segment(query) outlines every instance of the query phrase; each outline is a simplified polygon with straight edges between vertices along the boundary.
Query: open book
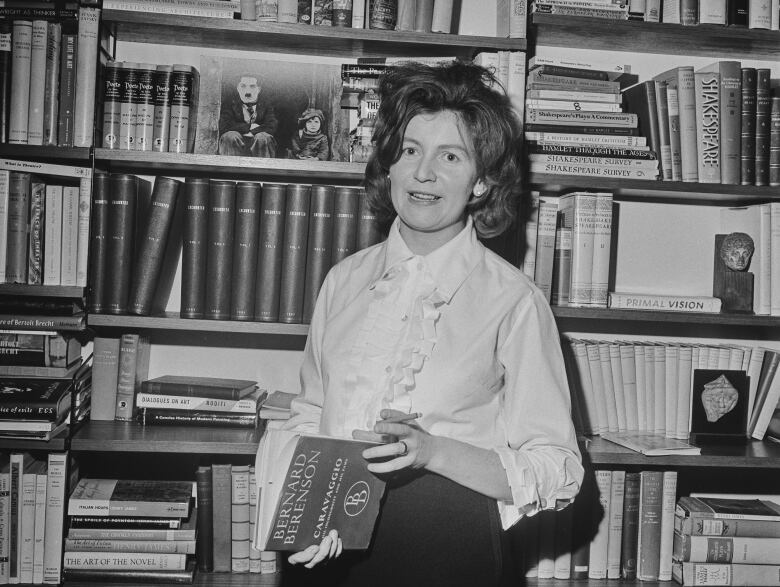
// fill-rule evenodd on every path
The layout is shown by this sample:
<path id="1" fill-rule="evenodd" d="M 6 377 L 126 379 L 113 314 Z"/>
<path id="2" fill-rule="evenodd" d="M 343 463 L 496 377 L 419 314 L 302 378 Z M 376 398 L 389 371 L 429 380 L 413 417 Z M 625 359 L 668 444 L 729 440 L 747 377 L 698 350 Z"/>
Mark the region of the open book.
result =
<path id="1" fill-rule="evenodd" d="M 263 551 L 300 551 L 313 544 L 319 544 L 331 529 L 336 529 L 342 539 L 344 549 L 366 549 L 370 542 L 386 483 L 366 469 L 368 463 L 361 455 L 362 451 L 374 444 L 369 442 L 299 433 L 274 429 L 267 429 L 257 455 L 256 470 L 258 502 L 254 541 L 255 547 Z"/>

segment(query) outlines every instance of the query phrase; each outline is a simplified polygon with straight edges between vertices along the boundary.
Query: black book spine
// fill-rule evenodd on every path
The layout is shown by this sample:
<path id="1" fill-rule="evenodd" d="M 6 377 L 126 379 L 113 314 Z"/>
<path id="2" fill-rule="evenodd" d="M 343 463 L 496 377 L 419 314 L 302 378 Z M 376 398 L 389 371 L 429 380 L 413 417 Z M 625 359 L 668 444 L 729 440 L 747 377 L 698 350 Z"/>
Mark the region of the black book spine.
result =
<path id="1" fill-rule="evenodd" d="M 279 305 L 284 231 L 285 225 L 286 195 L 286 186 L 279 184 L 264 184 L 262 190 L 262 206 L 260 222 L 255 307 L 255 320 L 265 322 L 279 322 Z"/>
<path id="2" fill-rule="evenodd" d="M 135 241 L 135 220 L 138 202 L 138 194 L 139 182 L 137 176 L 125 174 L 111 174 L 109 184 L 108 209 L 108 225 L 105 270 L 103 278 L 105 290 L 105 313 L 122 314 L 127 312 Z"/>
<path id="3" fill-rule="evenodd" d="M 728 0 L 727 4 L 728 6 L 727 23 L 731 26 L 741 26 L 748 27 L 748 0 Z"/>
<path id="4" fill-rule="evenodd" d="M 261 197 L 262 189 L 260 183 L 248 182 L 239 182 L 236 189 L 236 207 L 233 252 L 233 280 L 231 304 L 231 320 L 250 321 L 254 319 L 255 294 L 254 290 L 256 278 L 258 249 L 258 239 L 260 220 Z"/>
<path id="5" fill-rule="evenodd" d="M 236 191 L 236 182 L 211 179 L 209 192 L 208 229 L 205 297 L 206 303 L 205 319 L 226 320 L 230 319 L 230 310 L 232 275 L 233 237 Z"/>
<path id="6" fill-rule="evenodd" d="M 639 512 L 639 499 L 640 477 L 639 472 L 627 472 L 625 476 L 623 510 L 621 556 L 621 577 L 628 580 L 635 580 L 637 571 Z"/>
<path id="7" fill-rule="evenodd" d="M 755 186 L 764 186 L 769 184 L 769 161 L 770 139 L 771 98 L 770 81 L 771 70 L 763 68 L 757 68 L 756 97 L 756 126 L 755 149 L 755 166 L 756 170 L 755 181 Z"/>
<path id="8" fill-rule="evenodd" d="M 756 93 L 757 73 L 755 68 L 741 68 L 741 181 L 741 185 L 753 185 L 755 181 L 756 125 Z"/>
<path id="9" fill-rule="evenodd" d="M 149 213 L 142 223 L 143 232 L 140 241 L 134 270 L 132 274 L 132 286 L 129 304 L 130 313 L 141 315 L 148 315 L 152 312 L 155 290 L 160 280 L 166 246 L 174 220 L 179 190 L 181 182 L 168 177 L 160 176 L 155 180 Z"/>
<path id="10" fill-rule="evenodd" d="M 11 51 L 2 51 L 0 54 L 0 143 L 8 143 L 8 133 L 11 91 Z M 0 34 L 5 38 L 9 38 L 12 32 L 12 26 L 11 22 L 6 20 L 0 23 Z"/>
<path id="11" fill-rule="evenodd" d="M 356 251 L 358 210 L 360 195 L 360 188 L 354 187 L 338 186 L 335 191 L 333 219 L 334 217 L 332 255 L 332 266 L 336 264 Z"/>
<path id="12" fill-rule="evenodd" d="M 376 214 L 369 207 L 365 191 L 361 188 L 359 198 L 356 249 L 361 250 L 383 241 L 383 236 Z"/>
<path id="13" fill-rule="evenodd" d="M 643 114 L 640 114 L 639 119 L 640 128 L 612 127 L 585 125 L 561 125 L 530 123 L 524 125 L 524 131 L 529 132 L 561 133 L 572 134 L 584 134 L 616 136 L 646 136 L 652 147 L 652 138 L 646 134 L 641 127 Z M 655 98 L 653 95 L 652 102 L 653 109 L 655 107 Z M 627 112 L 631 111 L 627 105 Z"/>
<path id="14" fill-rule="evenodd" d="M 187 178 L 185 181 L 183 215 L 183 237 L 181 283 L 181 305 L 180 314 L 181 318 L 202 319 L 205 315 L 206 266 L 208 234 L 209 180 L 204 178 Z"/>
<path id="15" fill-rule="evenodd" d="M 287 190 L 283 253 L 280 289 L 280 302 L 279 321 L 285 323 L 301 323 L 303 315 L 303 302 L 309 216 L 311 186 L 299 184 L 288 184 Z"/>
<path id="16" fill-rule="evenodd" d="M 212 547 L 213 535 L 212 531 L 213 499 L 211 481 L 211 466 L 199 466 L 195 474 L 197 489 L 197 518 L 196 557 L 198 569 L 204 572 L 209 572 L 213 570 L 213 551 Z"/>
<path id="17" fill-rule="evenodd" d="M 142 408 L 139 412 L 140 422 L 144 425 L 164 425 L 175 426 L 179 425 L 190 426 L 256 428 L 258 420 L 256 414 L 221 413 L 217 412 L 147 408 Z"/>
<path id="18" fill-rule="evenodd" d="M 304 323 L 310 323 L 320 288 L 331 265 L 332 255 L 333 215 L 335 188 L 329 185 L 318 185 L 313 187 L 311 191 L 309 227 L 307 241 L 306 266 L 302 321 Z"/>

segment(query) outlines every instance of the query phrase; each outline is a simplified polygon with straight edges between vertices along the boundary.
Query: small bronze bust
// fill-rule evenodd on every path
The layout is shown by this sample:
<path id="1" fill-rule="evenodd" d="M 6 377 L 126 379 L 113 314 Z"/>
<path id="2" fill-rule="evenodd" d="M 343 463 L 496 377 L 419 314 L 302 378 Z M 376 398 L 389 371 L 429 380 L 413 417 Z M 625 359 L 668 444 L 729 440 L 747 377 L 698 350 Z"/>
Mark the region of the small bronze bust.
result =
<path id="1" fill-rule="evenodd" d="M 750 261 L 755 249 L 753 240 L 748 234 L 740 232 L 734 232 L 725 236 L 720 248 L 720 256 L 726 266 L 733 271 L 745 271 L 749 268 Z"/>

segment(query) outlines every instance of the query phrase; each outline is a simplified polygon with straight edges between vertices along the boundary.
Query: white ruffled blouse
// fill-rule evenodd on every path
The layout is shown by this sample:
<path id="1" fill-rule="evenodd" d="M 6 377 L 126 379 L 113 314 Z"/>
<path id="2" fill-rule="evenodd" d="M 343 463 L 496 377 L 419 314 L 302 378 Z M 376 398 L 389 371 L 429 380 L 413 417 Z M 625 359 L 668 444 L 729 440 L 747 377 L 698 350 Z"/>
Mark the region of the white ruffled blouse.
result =
<path id="1" fill-rule="evenodd" d="M 579 491 L 583 470 L 570 414 L 569 394 L 556 324 L 542 293 L 522 273 L 479 243 L 470 217 L 466 227 L 452 240 L 426 256 L 414 255 L 403 241 L 396 220 L 386 241 L 348 257 L 330 271 L 321 289 L 310 328 L 301 371 L 302 392 L 292 403 L 293 415 L 284 428 L 350 438 L 355 428 L 370 430 L 383 408 L 420 412 L 419 424 L 430 433 L 452 438 L 498 452 L 512 491 L 513 502 L 498 502 L 504 529 L 523 516 L 570 502 Z"/>

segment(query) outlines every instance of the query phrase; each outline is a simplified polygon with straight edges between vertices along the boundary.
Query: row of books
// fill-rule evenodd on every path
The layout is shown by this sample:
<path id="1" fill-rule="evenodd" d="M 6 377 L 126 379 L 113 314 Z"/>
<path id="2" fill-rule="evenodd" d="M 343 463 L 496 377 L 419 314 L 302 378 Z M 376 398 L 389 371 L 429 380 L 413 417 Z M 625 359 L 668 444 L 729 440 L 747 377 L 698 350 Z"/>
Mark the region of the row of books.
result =
<path id="1" fill-rule="evenodd" d="M 196 484 L 189 481 L 96 479 L 84 477 L 78 480 L 70 493 L 67 504 L 68 530 L 64 545 L 63 567 L 66 580 L 108 581 L 113 580 L 145 580 L 156 583 L 175 582 L 191 583 L 194 578 L 197 529 Z"/>
<path id="2" fill-rule="evenodd" d="M 574 192 L 560 196 L 542 195 L 538 192 L 532 192 L 533 212 L 526 225 L 527 248 L 522 265 L 523 272 L 534 281 L 552 305 L 583 307 L 607 307 L 612 237 L 613 198 L 610 192 Z"/>
<path id="3" fill-rule="evenodd" d="M 646 432 L 686 440 L 693 429 L 704 434 L 708 430 L 707 421 L 714 426 L 733 420 L 735 433 L 762 440 L 780 399 L 780 379 L 776 375 L 780 355 L 776 351 L 762 347 L 698 344 L 652 341 L 596 341 L 565 337 L 563 344 L 577 425 L 584 434 L 599 434 L 632 431 Z"/>
<path id="4" fill-rule="evenodd" d="M 64 509 L 67 493 L 68 459 L 66 453 L 52 452 L 40 457 L 24 452 L 0 452 L 0 547 L 0 552 L 5 553 L 0 559 L 0 583 L 60 584 L 63 531 Z"/>
<path id="5" fill-rule="evenodd" d="M 149 183 L 131 174 L 96 174 L 91 256 L 92 312 L 147 315 L 165 310 L 180 252 L 182 258 L 181 317 L 293 323 L 309 322 L 321 283 L 332 265 L 355 251 L 379 242 L 382 237 L 375 217 L 368 209 L 361 188 L 344 186 L 264 183 L 188 178 L 184 181 L 158 176 L 148 197 Z"/>
<path id="6" fill-rule="evenodd" d="M 110 61 L 105 64 L 103 71 L 103 92 L 102 147 L 109 149 L 183 153 L 192 152 L 194 145 L 197 105 L 198 71 L 191 66 L 182 64 L 166 65 Z"/>
<path id="7" fill-rule="evenodd" d="M 752 585 L 756 586 L 777 585 L 777 579 L 780 568 L 780 504 L 776 495 L 720 494 L 693 494 L 679 499 L 675 509 L 673 544 L 673 579 L 684 585 Z"/>
<path id="8" fill-rule="evenodd" d="M 640 130 L 659 159 L 662 179 L 689 182 L 752 185 L 780 185 L 780 96 L 771 95 L 770 69 L 766 68 L 741 67 L 741 62 L 723 60 L 695 70 L 693 66 L 678 66 L 624 91 L 623 95 L 627 110 L 638 115 Z"/>
<path id="9" fill-rule="evenodd" d="M 92 145 L 93 133 L 98 33 L 101 9 L 93 6 L 80 6 L 75 2 L 68 8 L 37 11 L 30 7 L 13 10 L 0 25 L 0 30 L 11 39 L 11 52 L 3 51 L 0 60 L 0 87 L 6 89 L 0 96 L 0 105 L 8 115 L 0 129 L 0 143 L 88 147 Z"/>
<path id="10" fill-rule="evenodd" d="M 560 511 L 544 511 L 530 519 L 522 537 L 525 577 L 544 579 L 614 579 L 658 581 L 672 580 L 672 544 L 677 483 L 677 472 L 669 470 L 652 470 L 634 471 L 598 469 L 592 472 L 596 479 L 586 479 L 583 488 L 573 504 Z"/>
<path id="11" fill-rule="evenodd" d="M 780 30 L 780 7 L 775 3 L 756 0 L 629 0 L 619 2 L 612 0 L 534 0 L 531 4 L 531 13 L 554 14 L 624 20 L 642 20 L 648 22 L 689 25 L 709 24 L 747 27 L 753 29 Z"/>
<path id="12" fill-rule="evenodd" d="M 48 171 L 52 167 L 78 170 L 68 177 L 9 170 L 17 162 L 0 160 L 0 282 L 39 285 L 61 285 L 86 286 L 88 237 L 90 208 L 90 169 L 64 166 L 40 166 Z"/>
<path id="13" fill-rule="evenodd" d="M 0 404 L 0 438 L 48 441 L 67 430 L 70 426 L 82 421 L 88 416 L 91 406 L 91 370 L 88 364 L 84 364 L 74 376 L 57 378 L 43 377 L 0 377 L 0 388 L 3 394 Z"/>

